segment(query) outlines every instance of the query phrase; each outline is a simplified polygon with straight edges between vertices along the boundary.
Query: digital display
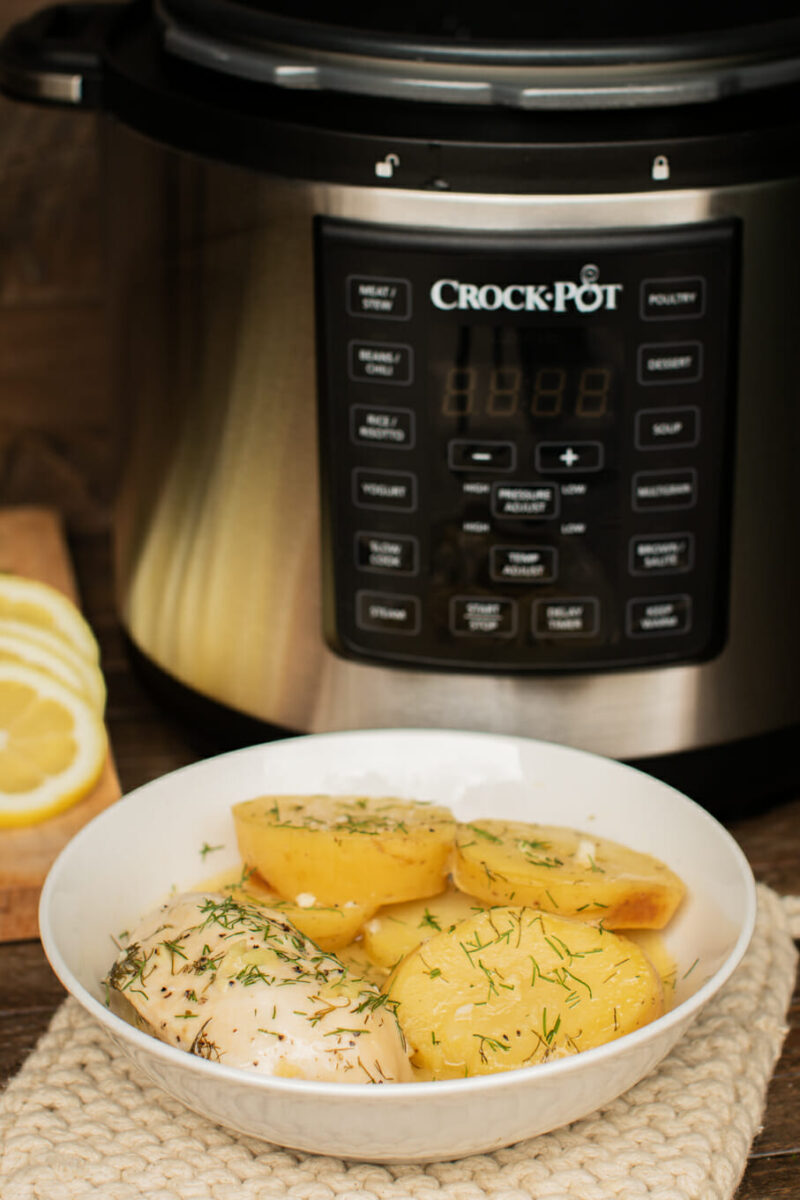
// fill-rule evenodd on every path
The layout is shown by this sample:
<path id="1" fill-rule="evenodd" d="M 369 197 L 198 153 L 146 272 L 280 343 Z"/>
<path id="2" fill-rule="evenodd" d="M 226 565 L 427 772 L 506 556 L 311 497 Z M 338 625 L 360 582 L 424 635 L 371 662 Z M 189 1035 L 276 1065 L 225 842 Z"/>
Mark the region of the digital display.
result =
<path id="1" fill-rule="evenodd" d="M 455 331 L 455 344 L 448 359 L 438 359 L 433 368 L 439 409 L 442 416 L 498 420 L 522 418 L 597 420 L 611 416 L 615 410 L 621 372 L 607 346 L 591 344 L 603 341 L 594 331 L 590 340 L 582 330 L 569 329 L 546 331 L 518 328 L 470 326 L 461 326 Z"/>

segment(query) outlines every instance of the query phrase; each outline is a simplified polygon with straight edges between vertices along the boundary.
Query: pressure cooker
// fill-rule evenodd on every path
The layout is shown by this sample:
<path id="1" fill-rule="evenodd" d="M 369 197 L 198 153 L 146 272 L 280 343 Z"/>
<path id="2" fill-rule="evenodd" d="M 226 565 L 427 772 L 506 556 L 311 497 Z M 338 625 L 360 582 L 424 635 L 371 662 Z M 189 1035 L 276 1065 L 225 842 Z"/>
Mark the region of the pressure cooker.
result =
<path id="1" fill-rule="evenodd" d="M 537 5 L 441 0 L 418 6 L 276 0 L 143 0 L 111 6 L 76 4 L 46 10 L 9 32 L 2 46 L 2 87 L 16 97 L 101 110 L 118 409 L 125 419 L 114 549 L 119 611 L 136 653 L 161 677 L 221 710 L 292 732 L 399 726 L 452 727 L 530 735 L 635 762 L 703 797 L 776 790 L 799 776 L 794 749 L 800 727 L 800 335 L 800 18 L 791 4 Z"/>

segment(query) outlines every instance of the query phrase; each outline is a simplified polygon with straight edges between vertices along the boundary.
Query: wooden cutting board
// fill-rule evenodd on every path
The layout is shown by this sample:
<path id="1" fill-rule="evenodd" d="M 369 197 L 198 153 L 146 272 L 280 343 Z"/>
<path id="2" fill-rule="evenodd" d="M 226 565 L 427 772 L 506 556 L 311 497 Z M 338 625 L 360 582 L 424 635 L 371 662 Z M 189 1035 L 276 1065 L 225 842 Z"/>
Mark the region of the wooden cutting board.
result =
<path id="1" fill-rule="evenodd" d="M 17 829 L 0 829 L 0 942 L 38 937 L 37 911 L 40 891 L 50 865 L 72 836 L 90 819 L 120 797 L 120 788 L 110 751 L 103 772 L 96 786 L 88 796 L 64 812 L 37 824 Z M 11 572 L 40 580 L 58 588 L 74 600 L 78 600 L 77 586 L 61 521 L 57 513 L 43 508 L 0 509 L 0 571 Z"/>

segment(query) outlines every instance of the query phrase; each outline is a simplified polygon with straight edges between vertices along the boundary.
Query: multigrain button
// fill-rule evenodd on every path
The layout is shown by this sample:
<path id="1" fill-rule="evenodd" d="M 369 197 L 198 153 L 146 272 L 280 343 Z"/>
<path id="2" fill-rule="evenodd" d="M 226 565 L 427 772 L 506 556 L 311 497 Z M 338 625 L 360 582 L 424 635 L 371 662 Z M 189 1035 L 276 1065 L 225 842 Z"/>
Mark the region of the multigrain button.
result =
<path id="1" fill-rule="evenodd" d="M 411 283 L 404 279 L 369 276 L 351 276 L 347 280 L 347 311 L 351 316 L 378 318 L 389 320 L 408 320 L 411 314 Z"/>
<path id="2" fill-rule="evenodd" d="M 644 280 L 641 285 L 641 317 L 645 320 L 660 321 L 699 317 L 705 312 L 705 280 L 701 277 L 670 278 Z"/>
<path id="3" fill-rule="evenodd" d="M 632 504 L 635 511 L 666 511 L 693 507 L 697 501 L 697 471 L 691 467 L 679 470 L 665 471 L 643 471 L 635 474 L 632 483 Z"/>
<path id="4" fill-rule="evenodd" d="M 409 449 L 413 447 L 415 440 L 415 418 L 412 409 L 391 408 L 369 405 L 352 405 L 350 411 L 350 429 L 351 439 L 355 444 L 376 445 L 388 448 Z"/>
<path id="5" fill-rule="evenodd" d="M 499 518 L 531 520 L 547 519 L 557 517 L 560 510 L 560 498 L 557 485 L 550 483 L 541 483 L 509 484 L 495 483 L 492 490 L 491 507 L 493 515 Z"/>
<path id="6" fill-rule="evenodd" d="M 413 372 L 413 352 L 410 346 L 398 343 L 381 343 L 369 341 L 350 341 L 348 349 L 350 378 L 357 382 L 368 382 L 399 385 L 407 385 L 412 382 Z"/>
<path id="7" fill-rule="evenodd" d="M 463 636 L 512 637 L 516 631 L 516 606 L 512 600 L 497 598 L 458 596 L 451 599 L 450 606 L 450 629 L 453 634 Z"/>
<path id="8" fill-rule="evenodd" d="M 596 635 L 599 629 L 599 600 L 594 597 L 569 598 L 534 601 L 532 617 L 532 631 L 535 638 L 563 638 L 590 637 Z"/>
<path id="9" fill-rule="evenodd" d="M 692 618 L 692 604 L 690 595 L 680 595 L 640 598 L 629 600 L 627 607 L 627 631 L 630 637 L 676 636 L 690 631 Z"/>
<path id="10" fill-rule="evenodd" d="M 416 477 L 411 473 L 392 471 L 377 471 L 364 468 L 356 468 L 353 472 L 352 495 L 354 504 L 360 508 L 388 509 L 402 511 L 413 511 L 416 507 Z"/>
<path id="11" fill-rule="evenodd" d="M 541 546 L 493 546 L 490 551 L 490 576 L 494 581 L 517 583 L 547 583 L 557 578 L 558 564 L 557 550 L 553 547 Z"/>
<path id="12" fill-rule="evenodd" d="M 362 531 L 356 534 L 355 545 L 356 566 L 361 570 L 373 573 L 399 575 L 415 575 L 419 568 L 418 543 L 416 537 L 391 535 L 383 533 Z"/>
<path id="13" fill-rule="evenodd" d="M 356 596 L 356 623 L 361 629 L 369 631 L 399 634 L 417 634 L 420 628 L 420 602 L 418 597 L 406 595 L 397 595 L 366 591 L 359 591 Z"/>
<path id="14" fill-rule="evenodd" d="M 690 448 L 698 444 L 700 437 L 700 409 L 694 406 L 685 407 L 641 410 L 636 414 L 635 435 L 635 446 L 641 450 L 651 450 L 681 448 Z"/>
<path id="15" fill-rule="evenodd" d="M 703 367 L 702 346 L 700 342 L 686 342 L 682 343 L 664 343 L 640 345 L 638 349 L 638 382 L 643 385 L 682 384 L 695 382 L 701 379 Z"/>
<path id="16" fill-rule="evenodd" d="M 629 570 L 631 574 L 642 576 L 685 573 L 694 566 L 694 535 L 690 533 L 674 533 L 670 534 L 647 535 L 634 537 L 630 542 Z"/>

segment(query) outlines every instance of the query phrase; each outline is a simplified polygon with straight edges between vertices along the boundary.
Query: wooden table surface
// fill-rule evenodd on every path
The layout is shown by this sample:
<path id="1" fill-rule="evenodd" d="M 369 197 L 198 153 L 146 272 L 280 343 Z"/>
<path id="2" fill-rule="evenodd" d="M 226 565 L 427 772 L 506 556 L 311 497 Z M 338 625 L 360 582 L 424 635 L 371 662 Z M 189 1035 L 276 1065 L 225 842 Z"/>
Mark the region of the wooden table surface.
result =
<path id="1" fill-rule="evenodd" d="M 125 792 L 162 774 L 226 748 L 181 722 L 160 706 L 132 672 L 112 601 L 109 542 L 100 533 L 74 541 L 72 547 L 85 610 L 99 637 L 109 693 L 108 724 L 122 788 Z M 798 1200 L 800 1196 L 800 986 L 795 991 L 789 1017 L 791 1027 L 769 1091 L 763 1129 L 755 1142 L 735 1200 Z M 0 1084 L 16 1072 L 64 998 L 64 992 L 52 973 L 37 941 L 0 945 Z M 750 860 L 756 877 L 782 893 L 800 893 L 800 796 L 779 801 L 770 808 L 728 825 Z"/>

